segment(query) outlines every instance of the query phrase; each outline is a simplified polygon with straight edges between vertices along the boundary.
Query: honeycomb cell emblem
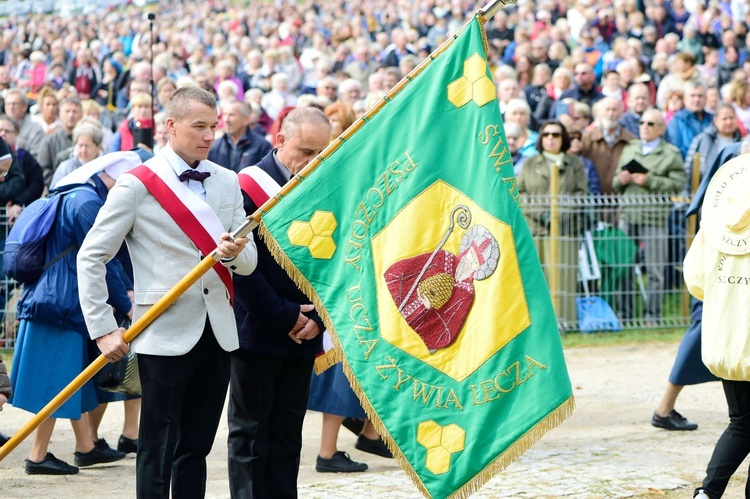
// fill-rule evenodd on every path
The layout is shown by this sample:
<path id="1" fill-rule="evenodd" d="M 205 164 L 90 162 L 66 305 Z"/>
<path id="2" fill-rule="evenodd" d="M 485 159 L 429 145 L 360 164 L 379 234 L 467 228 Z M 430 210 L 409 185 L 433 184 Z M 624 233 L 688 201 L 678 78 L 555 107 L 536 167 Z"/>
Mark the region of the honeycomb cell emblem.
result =
<path id="1" fill-rule="evenodd" d="M 419 422 L 417 434 L 417 441 L 427 449 L 425 466 L 428 470 L 437 475 L 445 473 L 449 471 L 451 464 L 451 456 L 456 453 L 462 451 L 465 447 L 465 430 L 453 423 L 443 426 L 431 420 Z"/>
<path id="2" fill-rule="evenodd" d="M 332 236 L 337 226 L 337 222 L 333 213 L 319 210 L 314 212 L 309 221 L 296 221 L 292 222 L 287 232 L 288 239 L 292 245 L 307 247 L 312 257 L 318 259 L 331 259 L 337 248 Z"/>
<path id="3" fill-rule="evenodd" d="M 475 53 L 463 62 L 463 75 L 447 85 L 448 100 L 459 109 L 473 100 L 479 108 L 496 99 L 496 90 L 494 85 L 487 73 L 487 63 L 485 59 L 477 53 Z"/>

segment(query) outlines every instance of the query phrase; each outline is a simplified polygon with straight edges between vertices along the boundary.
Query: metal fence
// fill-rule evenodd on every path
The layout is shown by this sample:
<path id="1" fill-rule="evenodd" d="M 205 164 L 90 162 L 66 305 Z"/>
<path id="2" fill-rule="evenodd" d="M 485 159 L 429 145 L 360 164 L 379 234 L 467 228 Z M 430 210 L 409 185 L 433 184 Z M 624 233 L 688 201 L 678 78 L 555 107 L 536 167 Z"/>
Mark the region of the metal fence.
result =
<path id="1" fill-rule="evenodd" d="M 20 296 L 21 289 L 19 284 L 13 280 L 6 277 L 2 265 L 2 258 L 4 250 L 5 242 L 9 228 L 7 222 L 7 210 L 5 206 L 1 206 L 0 211 L 0 311 L 2 317 L 0 324 L 0 348 L 13 348 L 15 344 L 15 334 L 17 329 L 15 309 L 14 305 Z"/>
<path id="2" fill-rule="evenodd" d="M 690 322 L 690 299 L 682 280 L 682 262 L 694 230 L 685 220 L 686 201 L 658 195 L 625 198 L 617 196 L 561 196 L 557 197 L 521 195 L 521 203 L 532 233 L 551 293 L 561 331 L 686 327 Z M 0 328 L 0 348 L 13 348 L 15 343 L 15 305 L 20 295 L 21 287 L 2 273 L 0 304 L 4 312 Z M 8 229 L 4 206 L 0 211 L 1 255 Z"/>
<path id="3" fill-rule="evenodd" d="M 589 331 L 637 328 L 667 328 L 688 326 L 690 319 L 690 298 L 683 283 L 682 262 L 694 232 L 694 221 L 686 222 L 685 213 L 689 200 L 672 198 L 665 195 L 652 195 L 633 197 L 582 195 L 553 197 L 521 195 L 521 203 L 532 233 L 551 293 L 561 331 Z"/>

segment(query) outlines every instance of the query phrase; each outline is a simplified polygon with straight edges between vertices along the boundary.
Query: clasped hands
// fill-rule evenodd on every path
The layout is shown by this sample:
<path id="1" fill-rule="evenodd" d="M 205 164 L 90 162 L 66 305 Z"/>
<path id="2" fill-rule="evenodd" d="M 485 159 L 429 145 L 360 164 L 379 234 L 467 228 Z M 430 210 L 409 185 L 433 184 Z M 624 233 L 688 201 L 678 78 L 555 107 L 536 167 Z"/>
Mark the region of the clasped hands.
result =
<path id="1" fill-rule="evenodd" d="M 302 304 L 300 307 L 300 311 L 296 323 L 288 335 L 296 344 L 301 344 L 303 340 L 311 340 L 320 334 L 320 329 L 317 323 L 313 320 L 304 315 L 304 312 L 311 312 L 315 307 L 311 304 Z"/>

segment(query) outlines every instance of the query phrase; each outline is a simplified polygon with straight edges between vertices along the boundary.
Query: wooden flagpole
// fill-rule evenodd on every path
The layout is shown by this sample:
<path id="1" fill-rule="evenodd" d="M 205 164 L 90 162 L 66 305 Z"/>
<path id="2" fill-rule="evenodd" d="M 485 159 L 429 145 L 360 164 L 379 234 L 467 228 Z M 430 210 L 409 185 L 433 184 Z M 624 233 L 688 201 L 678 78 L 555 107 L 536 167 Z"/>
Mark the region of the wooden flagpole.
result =
<path id="1" fill-rule="evenodd" d="M 277 195 L 271 198 L 232 233 L 232 238 L 245 237 L 260 224 L 263 214 L 267 212 L 308 176 L 345 141 L 363 126 L 390 100 L 398 93 L 436 57 L 445 50 L 454 40 L 457 33 L 447 40 L 390 91 L 361 118 L 357 121 L 285 185 Z M 107 359 L 101 354 L 27 423 L 13 435 L 7 443 L 0 448 L 0 462 L 9 454 L 68 399 L 106 365 Z M 190 287 L 209 271 L 220 258 L 215 250 L 207 256 L 158 301 L 124 333 L 123 340 L 129 344 L 150 324 L 158 317 Z M 491 0 L 487 5 L 477 12 L 487 21 L 505 6 L 515 4 L 518 0 Z"/>
<path id="2" fill-rule="evenodd" d="M 59 407 L 106 365 L 108 361 L 103 355 L 99 355 L 94 361 L 75 378 L 38 413 L 15 433 L 7 443 L 0 448 L 0 462 L 40 425 L 52 415 Z M 130 343 L 150 324 L 158 317 L 188 289 L 213 267 L 220 258 L 215 250 L 207 256 L 158 301 L 124 333 L 123 339 L 126 343 Z M 232 235 L 233 239 L 245 236 L 251 232 L 258 224 L 253 217 L 248 217 L 247 221 L 240 226 Z"/>

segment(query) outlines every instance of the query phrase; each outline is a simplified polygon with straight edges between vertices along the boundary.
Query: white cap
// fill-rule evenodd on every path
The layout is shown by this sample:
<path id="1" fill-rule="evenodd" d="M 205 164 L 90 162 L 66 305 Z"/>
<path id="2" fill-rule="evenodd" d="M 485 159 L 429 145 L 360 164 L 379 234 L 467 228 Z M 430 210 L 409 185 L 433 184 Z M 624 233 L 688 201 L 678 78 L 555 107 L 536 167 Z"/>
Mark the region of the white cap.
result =
<path id="1" fill-rule="evenodd" d="M 81 166 L 64 177 L 52 187 L 54 189 L 69 185 L 86 183 L 91 177 L 103 171 L 115 181 L 123 173 L 128 171 L 137 166 L 141 165 L 144 161 L 138 153 L 132 150 L 128 151 L 112 152 L 99 157 Z"/>

